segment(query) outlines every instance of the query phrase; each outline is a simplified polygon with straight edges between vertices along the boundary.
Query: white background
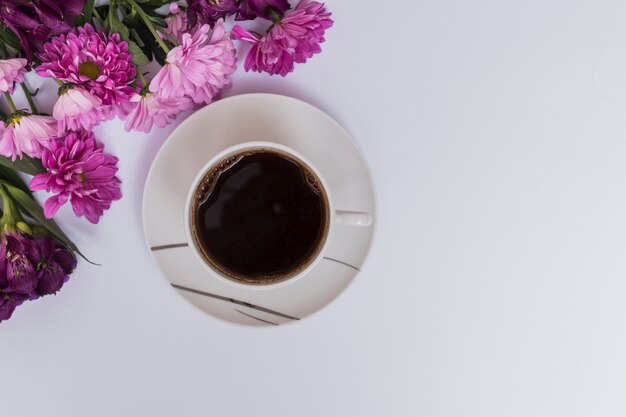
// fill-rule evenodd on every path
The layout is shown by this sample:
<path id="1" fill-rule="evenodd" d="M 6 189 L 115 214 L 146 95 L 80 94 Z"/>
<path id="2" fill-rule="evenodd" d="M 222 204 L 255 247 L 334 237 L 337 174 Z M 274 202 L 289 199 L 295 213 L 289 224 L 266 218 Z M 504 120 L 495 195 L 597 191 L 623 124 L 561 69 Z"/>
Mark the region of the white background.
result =
<path id="1" fill-rule="evenodd" d="M 96 267 L 83 262 L 61 293 L 21 307 L 10 321 L 0 325 L 0 415 L 8 417 L 216 416 L 299 417 L 369 416 L 488 417 L 513 416 L 623 416 L 626 412 L 626 5 L 623 1 L 508 0 L 328 1 L 337 24 L 329 31 L 323 53 L 284 79 L 238 72 L 227 95 L 255 92 L 277 92 L 306 100 L 332 115 L 347 128 L 362 148 L 375 175 L 379 204 L 377 237 L 363 271 L 343 295 L 321 312 L 294 325 L 263 329 L 236 327 L 203 314 L 176 295 L 156 269 L 144 244 L 140 213 L 143 184 L 152 158 L 173 127 L 144 134 L 125 134 L 117 121 L 98 128 L 99 136 L 120 159 L 124 196 L 95 227 L 63 208 L 58 219 L 84 252 L 104 266 Z M 44 94 L 54 94 L 56 86 L 46 83 Z"/>

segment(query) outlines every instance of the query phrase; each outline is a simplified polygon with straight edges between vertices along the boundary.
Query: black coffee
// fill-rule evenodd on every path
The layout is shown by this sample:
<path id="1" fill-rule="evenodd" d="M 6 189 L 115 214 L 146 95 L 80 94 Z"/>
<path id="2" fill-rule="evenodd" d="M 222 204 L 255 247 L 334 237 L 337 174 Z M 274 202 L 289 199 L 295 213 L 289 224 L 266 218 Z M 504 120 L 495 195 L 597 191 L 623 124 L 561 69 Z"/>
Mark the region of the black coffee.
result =
<path id="1" fill-rule="evenodd" d="M 196 191 L 196 198 L 192 208 L 192 219 L 196 243 L 208 262 L 231 278 L 250 283 L 271 283 L 290 277 L 304 268 L 317 254 L 325 237 L 328 226 L 328 209 L 325 195 L 319 180 L 300 162 L 284 154 L 271 150 L 259 149 L 230 156 L 213 167 L 205 176 Z"/>

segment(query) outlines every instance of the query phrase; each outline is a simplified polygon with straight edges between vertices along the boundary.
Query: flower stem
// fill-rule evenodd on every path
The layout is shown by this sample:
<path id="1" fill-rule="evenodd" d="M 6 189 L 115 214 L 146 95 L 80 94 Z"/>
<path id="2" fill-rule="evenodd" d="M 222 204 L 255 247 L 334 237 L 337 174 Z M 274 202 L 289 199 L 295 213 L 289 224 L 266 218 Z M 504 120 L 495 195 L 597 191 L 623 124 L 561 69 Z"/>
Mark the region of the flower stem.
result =
<path id="1" fill-rule="evenodd" d="M 170 49 L 167 46 L 161 38 L 156 31 L 154 26 L 149 17 L 137 3 L 133 0 L 127 0 L 131 6 L 139 15 L 158 43 L 165 53 L 168 53 Z"/>
<path id="2" fill-rule="evenodd" d="M 8 194 L 4 186 L 0 185 L 0 196 L 2 199 L 4 212 L 0 221 L 2 225 L 2 229 L 4 229 L 8 226 L 11 227 L 15 225 L 16 219 L 15 215 L 19 216 L 19 213 L 12 198 Z"/>
<path id="3" fill-rule="evenodd" d="M 5 97 L 9 105 L 11 112 L 11 113 L 15 113 L 17 110 L 14 102 L 11 96 L 8 92 L 4 92 Z"/>
<path id="4" fill-rule="evenodd" d="M 54 77 L 54 81 L 60 86 L 63 86 L 64 84 L 64 82 L 55 78 Z"/>
<path id="5" fill-rule="evenodd" d="M 140 71 L 137 71 L 137 74 L 142 83 L 142 87 L 144 87 L 148 84 L 147 83 L 143 75 Z"/>
<path id="6" fill-rule="evenodd" d="M 141 38 L 137 32 L 135 28 L 130 28 L 130 34 L 134 40 L 140 47 L 144 47 L 145 45 Z"/>
<path id="7" fill-rule="evenodd" d="M 26 86 L 25 83 L 21 83 L 21 86 L 23 90 L 28 102 L 33 114 L 39 114 L 38 108 L 37 107 L 33 99 L 33 96 Z"/>
<path id="8" fill-rule="evenodd" d="M 174 46 L 178 46 L 179 44 L 177 40 L 169 33 L 164 29 L 164 28 L 160 27 L 155 28 L 162 34 L 167 37 Z"/>
<path id="9" fill-rule="evenodd" d="M 102 17 L 96 8 L 94 7 L 92 11 L 95 16 L 101 21 L 103 21 L 103 18 Z"/>
<path id="10" fill-rule="evenodd" d="M 86 23 L 91 23 L 92 17 L 92 15 L 95 9 L 95 0 L 87 0 L 83 10 L 84 14 L 84 19 Z"/>

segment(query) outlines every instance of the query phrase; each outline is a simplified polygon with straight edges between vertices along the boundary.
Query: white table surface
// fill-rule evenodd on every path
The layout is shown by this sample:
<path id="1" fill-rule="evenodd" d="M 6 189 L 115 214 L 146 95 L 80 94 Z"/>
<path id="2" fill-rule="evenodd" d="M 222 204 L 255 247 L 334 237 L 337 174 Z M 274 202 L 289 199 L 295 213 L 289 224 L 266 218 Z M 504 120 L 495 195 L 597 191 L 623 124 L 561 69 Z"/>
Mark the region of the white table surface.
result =
<path id="1" fill-rule="evenodd" d="M 220 416 L 295 417 L 374 416 L 487 416 L 623 416 L 626 412 L 626 41 L 626 3 L 612 0 L 580 1 L 447 0 L 378 2 L 328 1 L 336 22 L 320 55 L 285 79 L 237 72 L 230 95 L 252 92 L 280 93 L 303 99 L 323 109 L 343 124 L 361 146 L 374 172 L 379 200 L 378 234 L 363 271 L 343 295 L 322 311 L 297 324 L 278 328 L 241 328 L 206 316 L 177 296 L 161 276 L 144 245 L 140 214 L 142 191 L 148 167 L 172 127 L 147 134 L 125 134 L 117 121 L 98 128 L 99 136 L 120 159 L 124 196 L 96 227 L 75 218 L 66 207 L 58 219 L 87 255 L 104 265 L 98 268 L 83 262 L 60 294 L 21 307 L 10 321 L 0 325 L 0 414 L 4 417 Z M 56 87 L 46 84 L 44 94 L 53 94 Z"/>

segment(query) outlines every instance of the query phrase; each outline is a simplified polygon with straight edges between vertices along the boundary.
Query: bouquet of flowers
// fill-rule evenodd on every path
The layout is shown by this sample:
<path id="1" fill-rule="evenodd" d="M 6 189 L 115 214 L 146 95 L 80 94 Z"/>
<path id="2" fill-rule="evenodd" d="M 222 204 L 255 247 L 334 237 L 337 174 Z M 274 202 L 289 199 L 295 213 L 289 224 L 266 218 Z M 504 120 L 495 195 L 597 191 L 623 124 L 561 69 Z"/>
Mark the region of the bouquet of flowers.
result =
<path id="1" fill-rule="evenodd" d="M 319 52 L 326 31 L 333 23 L 323 3 L 311 0 L 290 4 L 288 0 L 189 0 L 182 2 L 167 0 L 112 0 L 96 4 L 95 0 L 4 0 L 0 8 L 0 91 L 4 96 L 8 110 L 0 113 L 0 196 L 3 205 L 0 214 L 0 321 L 7 320 L 21 303 L 58 292 L 76 267 L 78 249 L 52 218 L 62 206 L 69 204 L 75 215 L 96 224 L 113 202 L 122 198 L 121 182 L 117 175 L 118 158 L 107 153 L 92 131 L 93 127 L 105 121 L 120 118 L 127 131 L 150 132 L 153 126 L 164 127 L 182 111 L 210 104 L 229 83 L 237 64 L 236 45 L 248 48 L 244 70 L 285 76 Z M 29 91 L 25 76 L 29 71 L 58 83 L 58 98 L 52 109 L 39 109 L 35 101 L 37 91 Z M 242 22 L 259 18 L 267 22 L 265 31 L 260 33 L 243 28 Z M 28 109 L 16 108 L 12 96 L 18 84 L 29 104 Z M 50 194 L 42 208 L 34 198 L 32 191 L 44 191 Z"/>

